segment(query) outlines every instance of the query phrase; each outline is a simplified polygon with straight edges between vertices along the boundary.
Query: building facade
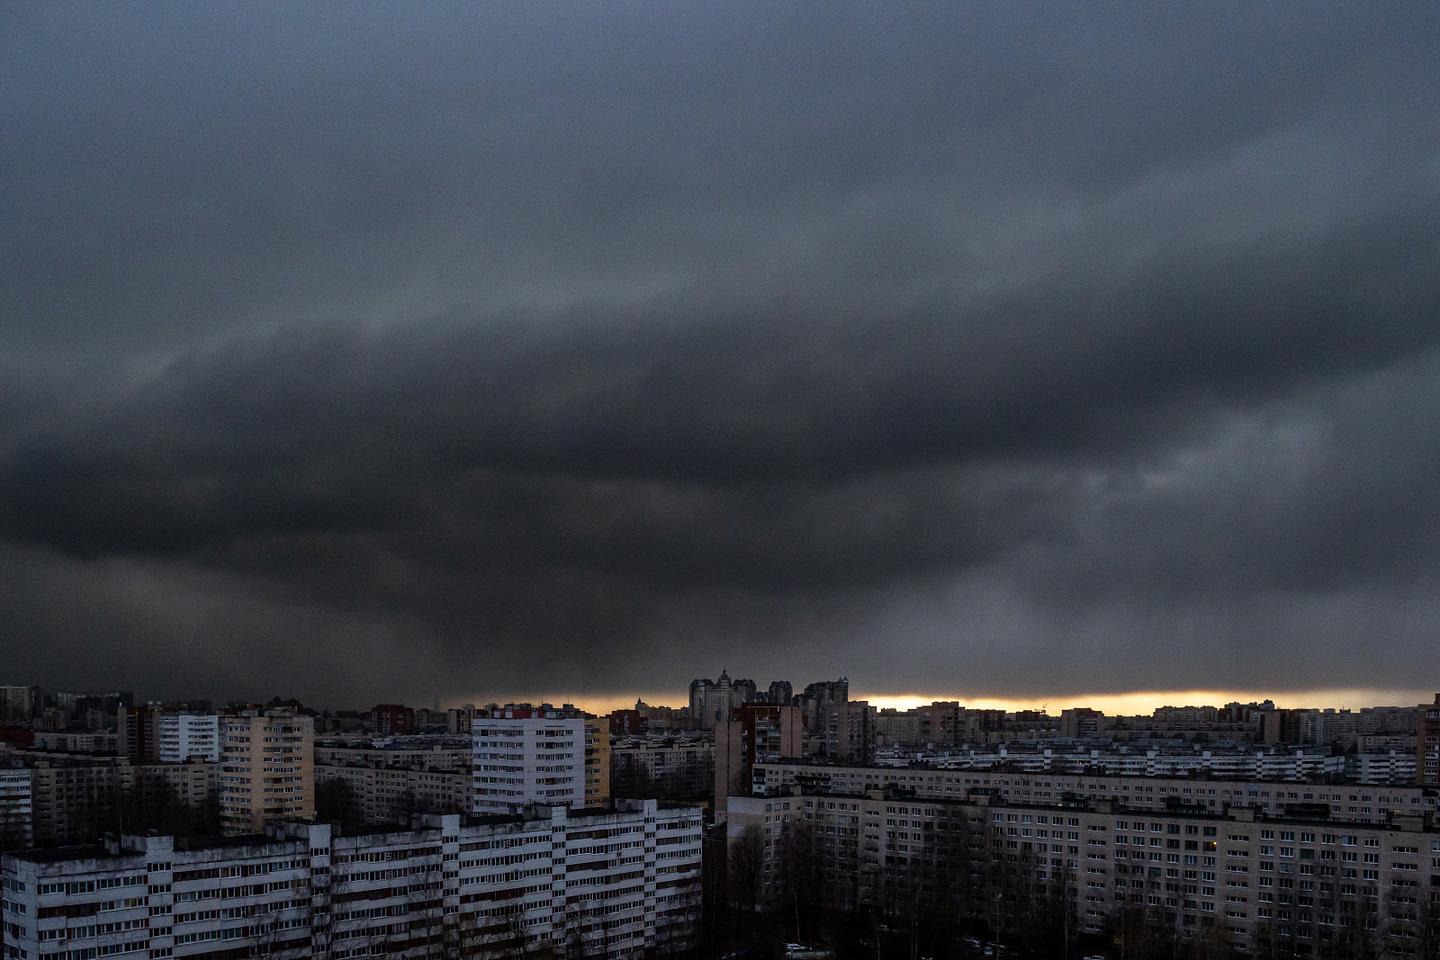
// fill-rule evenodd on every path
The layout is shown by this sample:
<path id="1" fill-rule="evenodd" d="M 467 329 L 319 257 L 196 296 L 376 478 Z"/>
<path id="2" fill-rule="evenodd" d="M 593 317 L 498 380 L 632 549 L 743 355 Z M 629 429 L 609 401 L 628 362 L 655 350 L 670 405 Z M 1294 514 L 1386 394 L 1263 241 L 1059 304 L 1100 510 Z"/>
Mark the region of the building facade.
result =
<path id="1" fill-rule="evenodd" d="M 896 787 L 926 798 L 960 798 L 982 790 L 1010 802 L 1052 804 L 1074 799 L 1093 801 L 1108 800 L 1131 808 L 1160 810 L 1177 804 L 1219 814 L 1229 805 L 1249 805 L 1274 818 L 1303 811 L 1308 816 L 1347 823 L 1382 823 L 1394 816 L 1420 816 L 1436 812 L 1440 797 L 1436 791 L 1405 784 L 1371 785 L 1350 783 L 1300 782 L 1028 772 L 1009 770 L 968 770 L 835 766 L 800 762 L 778 763 L 757 763 L 751 785 L 754 793 L 777 795 L 797 787 L 807 791 L 859 794 Z"/>
<path id="2" fill-rule="evenodd" d="M 693 680 L 690 686 L 689 710 L 691 718 L 700 729 L 709 730 L 729 720 L 733 712 L 747 705 L 756 703 L 759 697 L 757 684 L 752 679 L 732 679 L 724 669 L 715 681 L 702 678 Z"/>
<path id="3" fill-rule="evenodd" d="M 713 810 L 716 821 L 724 821 L 727 798 L 737 793 L 745 792 L 752 781 L 757 764 L 801 756 L 803 748 L 803 727 L 799 708 L 791 706 L 773 706 L 751 705 L 735 711 L 734 718 L 715 728 Z"/>
<path id="4" fill-rule="evenodd" d="M 714 783 L 715 747 L 713 738 L 682 734 L 621 738 L 613 742 L 611 786 L 615 797 L 674 799 L 709 799 Z"/>
<path id="5" fill-rule="evenodd" d="M 844 763 L 865 764 L 874 762 L 876 751 L 876 710 L 867 701 L 853 701 L 845 700 L 820 709 L 820 731 L 823 735 L 824 751 L 825 756 Z"/>
<path id="6" fill-rule="evenodd" d="M 156 721 L 157 758 L 160 762 L 182 763 L 195 758 L 218 763 L 220 757 L 219 716 L 212 714 L 178 713 L 162 713 Z"/>
<path id="7" fill-rule="evenodd" d="M 135 763 L 125 757 L 94 757 L 26 752 L 16 756 L 24 764 L 31 779 L 32 842 L 39 847 L 91 842 L 100 833 L 148 828 L 185 833 L 215 832 L 219 765 L 199 760 L 181 764 Z"/>
<path id="8" fill-rule="evenodd" d="M 580 718 L 560 717 L 527 717 L 518 719 L 480 718 L 473 722 L 472 812 L 479 814 L 515 812 L 532 803 L 558 804 L 578 809 L 586 805 L 586 721 Z"/>
<path id="9" fill-rule="evenodd" d="M 263 832 L 268 821 L 314 818 L 314 731 L 312 718 L 281 708 L 266 710 L 250 710 L 224 716 L 221 726 L 222 733 L 219 802 L 221 826 L 226 835 L 245 835 Z"/>
<path id="10" fill-rule="evenodd" d="M 371 727 L 378 736 L 408 735 L 416 730 L 416 712 L 413 708 L 398 704 L 380 704 L 371 709 Z"/>
<path id="11" fill-rule="evenodd" d="M 1440 786 L 1440 693 L 1436 693 L 1433 703 L 1419 706 L 1416 723 L 1416 753 L 1415 766 L 1417 783 L 1427 786 Z"/>
<path id="12" fill-rule="evenodd" d="M 1177 934 L 1180 940 L 1214 939 L 1243 952 L 1269 955 L 1422 956 L 1440 886 L 1440 836 L 1429 817 L 1396 817 L 1386 824 L 1355 826 L 1263 817 L 1252 807 L 1234 807 L 1217 814 L 1181 809 L 1133 810 L 1104 801 L 1041 805 L 1007 803 L 985 793 L 951 799 L 923 799 L 892 790 L 855 794 L 799 794 L 731 798 L 727 831 L 732 847 L 759 833 L 758 903 L 774 902 L 786 892 L 781 860 L 787 843 L 803 843 L 813 889 L 827 908 L 848 911 L 869 906 L 888 918 L 951 911 L 956 922 L 1006 935 L 1016 904 L 1051 897 L 1066 928 L 1100 934 L 1128 914 L 1146 926 Z"/>
<path id="13" fill-rule="evenodd" d="M 32 777 L 31 771 L 23 768 L 0 768 L 0 851 L 29 847 L 33 842 L 33 810 Z"/>
<path id="14" fill-rule="evenodd" d="M 632 957 L 690 947 L 699 918 L 702 826 L 699 809 L 661 809 L 652 800 L 612 812 L 571 813 L 559 806 L 536 815 L 467 821 L 459 815 L 421 817 L 413 829 L 340 836 L 327 824 L 276 822 L 268 834 L 182 848 L 167 836 L 127 836 L 105 848 L 6 855 L 0 862 L 5 902 L 6 960 L 33 960 L 55 954 L 73 957 L 274 958 L 336 960 L 365 956 L 424 958 L 514 955 L 546 944 L 567 955 Z"/>
<path id="15" fill-rule="evenodd" d="M 429 769 L 469 772 L 474 748 L 469 730 L 462 736 L 415 737 L 377 742 L 368 738 L 352 739 L 317 739 L 314 750 L 316 764 L 372 766 L 417 766 Z"/>
<path id="16" fill-rule="evenodd" d="M 584 806 L 597 807 L 606 805 L 612 797 L 611 772 L 612 767 L 610 725 L 606 718 L 585 718 L 583 722 L 585 735 L 584 756 Z"/>
<path id="17" fill-rule="evenodd" d="M 343 783 L 348 806 L 340 815 L 344 821 L 375 825 L 391 823 L 407 823 L 416 813 L 467 813 L 472 805 L 473 781 L 468 769 L 461 771 L 431 768 L 423 765 L 335 764 L 318 763 L 314 766 L 317 792 L 324 791 L 328 784 Z M 336 811 L 322 811 L 334 815 Z"/>

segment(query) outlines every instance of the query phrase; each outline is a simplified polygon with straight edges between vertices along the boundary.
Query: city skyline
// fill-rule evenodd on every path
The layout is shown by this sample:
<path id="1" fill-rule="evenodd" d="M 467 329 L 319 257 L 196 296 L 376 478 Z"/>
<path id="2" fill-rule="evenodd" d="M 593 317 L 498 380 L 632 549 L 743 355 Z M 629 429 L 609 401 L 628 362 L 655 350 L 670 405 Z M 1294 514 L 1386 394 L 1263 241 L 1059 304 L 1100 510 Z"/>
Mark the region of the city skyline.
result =
<path id="1" fill-rule="evenodd" d="M 1147 714 L 1162 706 L 1222 706 L 1227 703 L 1254 703 L 1270 701 L 1279 709 L 1329 709 L 1352 710 L 1384 706 L 1410 707 L 1429 700 L 1433 692 L 1425 688 L 1362 689 L 1358 688 L 1325 688 L 1314 690 L 1173 690 L 1096 692 L 1025 698 L 1006 698 L 960 692 L 931 693 L 876 691 L 852 679 L 849 699 L 864 701 L 878 709 L 907 710 L 937 702 L 956 702 L 975 709 L 1001 709 L 1011 711 L 1047 709 L 1052 716 L 1067 708 L 1086 707 L 1112 715 Z M 466 705 L 509 704 L 569 704 L 598 715 L 631 708 L 639 700 L 652 707 L 682 708 L 689 701 L 686 689 L 680 687 L 663 690 L 612 692 L 510 689 L 470 695 L 434 696 L 410 699 L 383 696 L 346 702 L 323 701 L 305 704 L 311 708 L 326 710 L 363 710 L 374 704 L 404 703 L 414 707 L 436 707 L 442 711 Z M 278 689 L 271 691 L 251 691 L 249 696 L 215 696 L 203 698 L 213 703 L 262 704 L 274 698 L 289 700 L 293 691 Z M 143 688 L 131 691 L 139 702 L 194 701 L 194 690 L 163 694 Z M 771 680 L 790 680 L 798 693 L 805 683 L 824 678 L 789 678 L 752 675 L 762 693 Z M 99 693 L 103 688 L 63 683 L 50 689 Z M 737 679 L 747 671 L 737 670 Z"/>

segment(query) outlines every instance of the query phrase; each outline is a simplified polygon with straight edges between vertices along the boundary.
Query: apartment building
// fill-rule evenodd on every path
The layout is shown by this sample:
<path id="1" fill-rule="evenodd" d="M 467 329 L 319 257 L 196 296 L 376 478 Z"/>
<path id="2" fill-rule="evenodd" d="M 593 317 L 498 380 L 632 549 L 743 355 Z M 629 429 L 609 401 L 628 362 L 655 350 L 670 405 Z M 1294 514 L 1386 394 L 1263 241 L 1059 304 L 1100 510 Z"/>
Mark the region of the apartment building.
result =
<path id="1" fill-rule="evenodd" d="M 653 735 L 646 737 L 619 738 L 612 745 L 612 793 L 618 797 L 648 797 L 678 799 L 695 799 L 709 796 L 714 784 L 715 748 L 713 739 L 686 735 Z"/>
<path id="2" fill-rule="evenodd" d="M 585 718 L 583 722 L 585 734 L 584 759 L 585 807 L 597 807 L 606 805 L 612 797 L 611 771 L 612 765 L 611 753 L 612 749 L 609 722 L 606 718 Z"/>
<path id="3" fill-rule="evenodd" d="M 751 785 L 756 794 L 781 794 L 796 786 L 808 791 L 860 794 L 895 786 L 927 798 L 962 798 L 976 791 L 987 791 L 1009 802 L 1052 804 L 1074 799 L 1108 800 L 1137 809 L 1163 809 L 1176 803 L 1220 814 L 1228 805 L 1250 805 L 1269 817 L 1298 812 L 1348 823 L 1382 823 L 1393 815 L 1419 816 L 1436 811 L 1440 791 L 1402 784 L 1374 785 L 1350 783 L 1296 782 L 1056 773 L 1033 773 L 1005 770 L 966 770 L 835 766 L 791 761 L 757 763 Z"/>
<path id="4" fill-rule="evenodd" d="M 966 708 L 957 701 L 937 701 L 907 710 L 883 709 L 872 714 L 876 739 L 888 745 L 927 745 L 938 748 L 953 748 L 974 743 L 985 743 L 1003 730 L 1006 718 L 1005 711 Z"/>
<path id="5" fill-rule="evenodd" d="M 1259 750 L 1224 750 L 1220 748 L 1106 748 L 1068 748 L 1037 745 L 1025 748 L 1003 746 L 990 750 L 958 750 L 935 754 L 922 754 L 923 764 L 959 770 L 986 769 L 990 767 L 1006 767 L 1038 773 L 1042 771 L 1063 771 L 1067 773 L 1110 773 L 1136 777 L 1181 776 L 1196 774 L 1254 780 L 1307 780 L 1319 777 L 1344 775 L 1346 759 L 1322 747 L 1267 748 Z M 909 754 L 905 759 L 916 759 L 916 754 Z"/>
<path id="6" fill-rule="evenodd" d="M 415 813 L 468 813 L 472 805 L 473 780 L 468 768 L 461 770 L 434 769 L 419 765 L 409 766 L 317 763 L 314 768 L 317 790 L 337 781 L 345 784 L 349 802 L 348 817 L 355 822 L 373 825 L 408 822 Z"/>
<path id="7" fill-rule="evenodd" d="M 118 753 L 118 739 L 116 734 L 106 731 L 44 731 L 36 730 L 33 735 L 32 744 L 37 749 L 68 753 L 101 755 Z"/>
<path id="8" fill-rule="evenodd" d="M 691 719 L 702 729 L 709 730 L 729 720 L 733 712 L 758 700 L 758 689 L 755 681 L 748 679 L 731 679 L 724 669 L 716 680 L 697 678 L 691 682 L 689 696 L 689 710 Z"/>
<path id="9" fill-rule="evenodd" d="M 243 835 L 263 832 L 267 821 L 289 819 L 313 819 L 315 811 L 313 758 L 314 738 L 313 718 L 282 708 L 250 710 L 224 716 L 221 726 L 220 815 L 222 831 L 227 835 Z"/>
<path id="10" fill-rule="evenodd" d="M 1436 693 L 1433 704 L 1421 704 L 1417 710 L 1416 730 L 1416 782 L 1426 786 L 1440 786 L 1440 693 Z"/>
<path id="11" fill-rule="evenodd" d="M 1153 747 L 1067 748 L 1055 746 L 1022 748 L 1001 745 L 996 748 L 935 751 L 909 751 L 895 746 L 876 753 L 874 762 L 894 766 L 909 766 L 913 762 L 948 769 L 977 769 L 1006 768 L 1032 772 L 1105 773 L 1132 776 L 1206 775 L 1248 779 L 1304 780 L 1345 774 L 1350 759 L 1319 747 L 1240 749 Z"/>
<path id="12" fill-rule="evenodd" d="M 1103 712 L 1091 708 L 1079 707 L 1062 710 L 1060 720 L 1060 733 L 1062 737 L 1074 739 L 1092 737 L 1100 735 L 1105 717 Z"/>
<path id="13" fill-rule="evenodd" d="M 26 768 L 0 768 L 0 850 L 16 849 L 30 846 L 33 841 L 33 812 L 32 773 Z"/>
<path id="14" fill-rule="evenodd" d="M 88 843 L 103 832 L 152 828 L 185 833 L 213 831 L 218 784 L 218 764 L 196 760 L 181 764 L 135 763 L 127 757 L 93 757 L 26 751 L 15 754 L 16 761 L 26 764 L 31 781 L 32 842 L 38 846 Z"/>
<path id="15" fill-rule="evenodd" d="M 220 757 L 220 728 L 218 715 L 189 713 L 162 713 L 156 721 L 157 747 L 157 758 L 160 762 L 182 763 L 195 758 L 218 763 Z"/>
<path id="16" fill-rule="evenodd" d="M 865 764 L 874 762 L 876 749 L 875 709 L 868 702 L 846 700 L 821 708 L 819 721 L 826 757 L 848 763 Z"/>
<path id="17" fill-rule="evenodd" d="M 801 710 L 793 706 L 748 705 L 734 712 L 733 719 L 715 726 L 713 811 L 717 821 L 724 821 L 726 797 L 746 790 L 753 777 L 757 763 L 801 756 L 803 749 L 803 730 Z"/>
<path id="18" fill-rule="evenodd" d="M 343 781 L 349 808 L 344 812 L 345 821 L 371 824 L 406 823 L 414 813 L 468 813 L 472 805 L 473 780 L 471 774 L 472 747 L 470 738 L 410 738 L 394 740 L 318 741 L 315 748 L 315 776 L 317 793 L 330 782 Z"/>
<path id="19" fill-rule="evenodd" d="M 1361 826 L 1265 817 L 1251 807 L 1232 807 L 1217 815 L 1193 809 L 1135 810 L 1107 801 L 1070 802 L 1060 806 L 1011 803 L 980 792 L 961 798 L 923 799 L 893 789 L 859 794 L 799 794 L 730 798 L 727 834 L 731 843 L 743 843 L 751 830 L 760 832 L 759 900 L 772 902 L 783 893 L 780 863 L 788 834 L 801 823 L 821 902 L 846 912 L 868 904 L 889 917 L 949 906 L 961 914 L 1005 910 L 1006 872 L 1031 888 L 1063 897 L 1081 929 L 1097 933 L 1122 912 L 1139 911 L 1146 921 L 1189 938 L 1219 932 L 1236 950 L 1255 951 L 1265 937 L 1271 952 L 1287 955 L 1314 954 L 1343 940 L 1357 949 L 1362 938 L 1388 956 L 1414 956 L 1425 931 L 1426 908 L 1440 892 L 1440 838 L 1430 817 L 1395 816 L 1389 823 Z"/>
<path id="20" fill-rule="evenodd" d="M 549 945 L 568 954 L 625 958 L 689 948 L 699 918 L 702 823 L 698 808 L 663 808 L 649 801 L 626 804 L 613 813 L 550 807 L 532 815 L 469 820 L 459 815 L 419 817 L 412 828 L 339 836 L 327 825 L 292 821 L 272 824 L 268 834 L 185 846 L 166 836 L 127 836 L 100 849 L 30 852 L 3 857 L 5 960 L 32 960 L 58 952 L 73 957 L 303 958 L 501 956 Z"/>
<path id="21" fill-rule="evenodd" d="M 529 717 L 512 719 L 492 717 L 476 719 L 473 723 L 472 799 L 471 810 L 476 814 L 517 812 L 528 804 L 539 803 L 566 805 L 577 809 L 586 806 L 586 720 L 575 717 Z"/>
<path id="22" fill-rule="evenodd" d="M 1415 758 L 1413 752 L 1402 752 L 1397 749 L 1382 753 L 1358 753 L 1344 756 L 1346 778 L 1361 784 L 1414 784 L 1416 777 Z"/>
<path id="23" fill-rule="evenodd" d="M 414 732 L 417 727 L 416 711 L 412 708 L 399 704 L 378 704 L 371 709 L 371 729 L 379 736 L 405 735 Z"/>
<path id="24" fill-rule="evenodd" d="M 0 722 L 29 721 L 39 713 L 44 704 L 43 692 L 38 686 L 0 685 Z"/>
<path id="25" fill-rule="evenodd" d="M 468 730 L 464 737 L 412 737 L 382 740 L 362 739 L 317 739 L 314 749 L 314 757 L 317 764 L 412 767 L 468 773 L 473 756 L 473 744 Z"/>

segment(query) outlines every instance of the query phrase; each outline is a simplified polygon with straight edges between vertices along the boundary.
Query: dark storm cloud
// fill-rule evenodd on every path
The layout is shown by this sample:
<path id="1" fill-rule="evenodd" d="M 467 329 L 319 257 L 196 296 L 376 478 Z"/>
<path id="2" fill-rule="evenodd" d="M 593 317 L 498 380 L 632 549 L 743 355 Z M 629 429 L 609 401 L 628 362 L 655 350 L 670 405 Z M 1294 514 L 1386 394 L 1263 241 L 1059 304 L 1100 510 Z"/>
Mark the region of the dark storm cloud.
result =
<path id="1" fill-rule="evenodd" d="M 1040 693 L 1146 686 L 1423 685 L 1395 663 L 1436 631 L 1440 216 L 1435 12 L 1427 7 L 826 8 L 757 6 L 245 7 L 198 9 L 20 7 L 2 35 L 0 225 L 0 556 L 12 668 L 46 679 L 260 693 L 284 681 L 306 696 L 676 687 L 720 654 L 762 675 L 848 672 L 866 687 Z"/>

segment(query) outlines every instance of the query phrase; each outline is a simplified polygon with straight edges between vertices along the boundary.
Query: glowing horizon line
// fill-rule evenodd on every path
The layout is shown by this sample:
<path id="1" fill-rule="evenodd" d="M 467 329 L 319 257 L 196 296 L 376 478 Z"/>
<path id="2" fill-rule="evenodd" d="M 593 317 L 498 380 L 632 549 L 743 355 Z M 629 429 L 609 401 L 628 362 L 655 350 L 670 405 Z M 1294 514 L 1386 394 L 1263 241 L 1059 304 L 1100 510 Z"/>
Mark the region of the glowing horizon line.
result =
<path id="1" fill-rule="evenodd" d="M 956 702 L 973 709 L 1005 709 L 1009 711 L 1046 708 L 1055 712 L 1072 707 L 1087 707 L 1111 714 L 1147 714 L 1162 706 L 1221 706 L 1229 702 L 1251 703 L 1272 700 L 1279 709 L 1318 708 L 1355 709 L 1372 706 L 1412 706 L 1429 701 L 1433 694 L 1422 688 L 1348 687 L 1318 687 L 1299 690 L 1227 690 L 1183 688 L 1102 693 L 1074 693 L 1045 696 L 1005 696 L 858 690 L 851 693 L 851 700 L 863 700 L 881 709 L 908 709 L 936 702 Z M 599 714 L 632 707 L 638 698 L 651 706 L 679 707 L 688 705 L 688 698 L 659 694 L 573 692 L 568 694 L 525 695 L 515 694 L 444 701 L 447 708 L 473 702 L 477 707 L 490 703 L 568 703 Z"/>

